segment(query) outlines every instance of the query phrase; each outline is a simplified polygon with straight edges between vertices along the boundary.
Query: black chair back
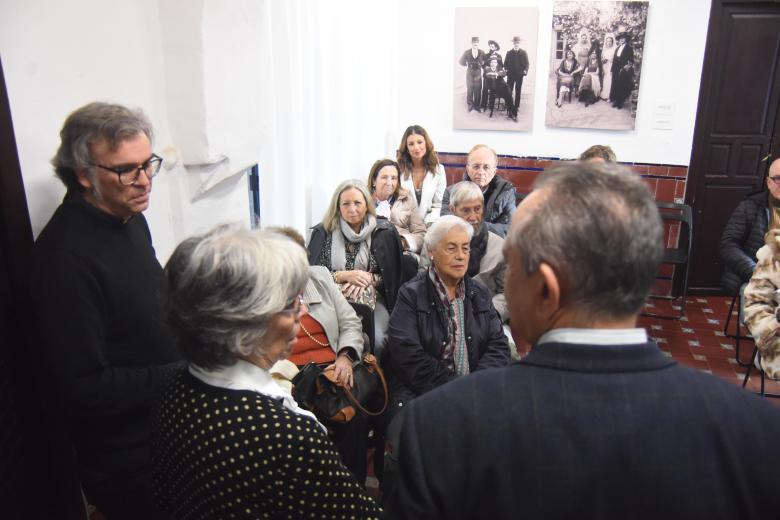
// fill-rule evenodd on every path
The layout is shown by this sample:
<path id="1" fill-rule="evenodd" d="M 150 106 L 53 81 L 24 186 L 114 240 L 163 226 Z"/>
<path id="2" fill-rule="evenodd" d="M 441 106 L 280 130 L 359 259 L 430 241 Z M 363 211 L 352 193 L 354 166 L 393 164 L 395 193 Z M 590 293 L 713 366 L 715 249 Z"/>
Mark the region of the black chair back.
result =
<path id="1" fill-rule="evenodd" d="M 374 353 L 374 345 L 375 341 L 374 330 L 374 314 L 372 309 L 367 305 L 353 302 L 349 302 L 362 322 L 362 328 L 364 335 L 369 338 L 369 342 L 364 349 L 364 353 Z"/>

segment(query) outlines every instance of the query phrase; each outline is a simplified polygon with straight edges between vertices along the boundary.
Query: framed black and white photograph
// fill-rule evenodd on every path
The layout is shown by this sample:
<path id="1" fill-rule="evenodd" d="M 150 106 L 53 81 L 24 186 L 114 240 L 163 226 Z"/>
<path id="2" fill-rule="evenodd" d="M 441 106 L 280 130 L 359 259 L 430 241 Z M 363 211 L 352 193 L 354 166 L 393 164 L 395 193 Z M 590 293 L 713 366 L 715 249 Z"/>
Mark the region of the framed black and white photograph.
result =
<path id="1" fill-rule="evenodd" d="M 530 131 L 532 127 L 538 29 L 538 9 L 534 7 L 512 7 L 478 8 L 455 8 L 453 124 L 454 129 L 480 129 L 514 131 Z"/>
<path id="2" fill-rule="evenodd" d="M 642 60 L 647 22 L 648 1 L 599 1 L 595 2 L 555 1 L 553 9 L 552 24 L 551 61 L 546 108 L 546 126 L 618 130 L 634 130 L 638 102 Z"/>

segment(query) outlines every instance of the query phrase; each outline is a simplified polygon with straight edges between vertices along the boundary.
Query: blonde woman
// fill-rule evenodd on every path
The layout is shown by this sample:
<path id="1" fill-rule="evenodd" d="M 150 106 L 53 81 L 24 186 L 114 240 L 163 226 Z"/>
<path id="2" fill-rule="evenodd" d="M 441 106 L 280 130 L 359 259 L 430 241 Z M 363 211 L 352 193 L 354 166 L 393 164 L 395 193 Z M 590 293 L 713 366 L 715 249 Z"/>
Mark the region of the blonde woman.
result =
<path id="1" fill-rule="evenodd" d="M 364 291 L 377 291 L 374 313 L 375 327 L 375 354 L 381 350 L 387 325 L 401 282 L 402 250 L 400 238 L 392 223 L 385 219 L 377 219 L 374 202 L 365 184 L 357 179 L 343 181 L 335 191 L 321 223 L 313 227 L 311 237 L 307 247 L 310 265 L 321 265 L 327 267 L 347 299 L 360 303 L 364 300 Z"/>

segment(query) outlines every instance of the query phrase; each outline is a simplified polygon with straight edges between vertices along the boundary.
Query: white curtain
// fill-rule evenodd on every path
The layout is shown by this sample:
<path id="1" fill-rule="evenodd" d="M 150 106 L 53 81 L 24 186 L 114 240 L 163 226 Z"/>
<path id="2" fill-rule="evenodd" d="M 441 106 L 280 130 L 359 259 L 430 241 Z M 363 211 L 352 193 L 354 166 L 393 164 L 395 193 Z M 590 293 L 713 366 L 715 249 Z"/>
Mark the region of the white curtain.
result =
<path id="1" fill-rule="evenodd" d="M 353 1 L 325 2 L 313 0 L 268 1 L 263 4 L 260 30 L 262 42 L 260 66 L 263 78 L 257 88 L 261 106 L 262 129 L 260 157 L 261 195 L 261 216 L 263 225 L 290 225 L 304 231 L 320 221 L 334 188 L 343 180 L 350 178 L 365 180 L 374 161 L 385 156 L 393 157 L 403 130 L 395 119 L 398 104 L 397 13 L 395 2 Z"/>

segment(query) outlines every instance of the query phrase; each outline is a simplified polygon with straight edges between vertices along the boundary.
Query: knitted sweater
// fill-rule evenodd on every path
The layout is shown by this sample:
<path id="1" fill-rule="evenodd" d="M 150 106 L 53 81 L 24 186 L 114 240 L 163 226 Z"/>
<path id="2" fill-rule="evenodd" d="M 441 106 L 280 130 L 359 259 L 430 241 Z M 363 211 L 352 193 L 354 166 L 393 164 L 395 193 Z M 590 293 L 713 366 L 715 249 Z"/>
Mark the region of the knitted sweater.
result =
<path id="1" fill-rule="evenodd" d="M 149 467 L 152 407 L 165 377 L 180 358 L 172 335 L 165 322 L 163 306 L 167 286 L 162 269 L 155 256 L 148 227 L 142 214 L 125 223 L 87 203 L 79 193 L 69 193 L 35 242 L 31 280 L 33 311 L 40 354 L 53 406 L 66 417 L 75 446 L 83 483 L 114 474 L 130 474 Z"/>
<path id="2" fill-rule="evenodd" d="M 342 464 L 332 443 L 313 419 L 290 411 L 272 397 L 248 390 L 231 390 L 208 385 L 182 369 L 170 380 L 156 418 L 158 433 L 154 443 L 153 489 L 159 505 L 177 519 L 322 518 L 378 518 L 381 511 Z"/>

